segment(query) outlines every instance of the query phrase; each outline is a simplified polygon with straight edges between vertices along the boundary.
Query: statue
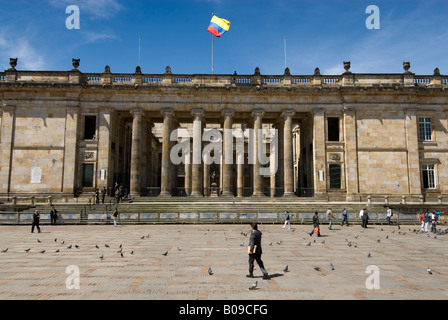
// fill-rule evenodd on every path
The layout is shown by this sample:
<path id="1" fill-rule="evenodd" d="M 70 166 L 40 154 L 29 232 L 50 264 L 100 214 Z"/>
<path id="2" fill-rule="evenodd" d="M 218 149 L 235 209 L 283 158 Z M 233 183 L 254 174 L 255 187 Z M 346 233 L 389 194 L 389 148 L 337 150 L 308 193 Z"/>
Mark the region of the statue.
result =
<path id="1" fill-rule="evenodd" d="M 78 68 L 80 64 L 80 59 L 72 59 L 72 64 L 74 68 L 72 71 L 78 71 Z"/>
<path id="2" fill-rule="evenodd" d="M 11 68 L 7 71 L 16 71 L 15 67 L 17 66 L 18 58 L 10 58 L 10 64 Z"/>

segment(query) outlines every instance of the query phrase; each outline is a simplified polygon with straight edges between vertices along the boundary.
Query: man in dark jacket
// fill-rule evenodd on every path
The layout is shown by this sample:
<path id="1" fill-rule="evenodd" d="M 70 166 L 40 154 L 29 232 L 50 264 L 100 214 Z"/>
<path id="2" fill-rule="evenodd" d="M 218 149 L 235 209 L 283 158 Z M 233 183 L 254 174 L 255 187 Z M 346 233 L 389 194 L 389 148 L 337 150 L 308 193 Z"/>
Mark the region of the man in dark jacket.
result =
<path id="1" fill-rule="evenodd" d="M 33 219 L 31 233 L 34 233 L 34 228 L 37 227 L 38 233 L 41 233 L 41 230 L 39 226 L 40 218 L 40 214 L 38 210 L 36 209 L 34 214 L 33 215 Z"/>
<path id="2" fill-rule="evenodd" d="M 312 236 L 314 232 L 314 231 L 317 227 L 318 233 L 317 231 L 318 237 L 322 236 L 320 234 L 319 219 L 318 215 L 318 211 L 315 211 L 315 213 L 313 217 L 313 225 L 314 227 L 310 234 L 310 236 Z"/>
<path id="3" fill-rule="evenodd" d="M 261 259 L 262 252 L 261 241 L 262 233 L 258 230 L 258 226 L 255 222 L 251 224 L 251 232 L 248 250 L 249 258 L 249 273 L 247 277 L 253 278 L 254 262 L 256 259 L 258 266 L 259 264 L 260 269 L 263 274 L 263 279 L 268 279 L 268 272 L 265 270 L 263 261 Z"/>

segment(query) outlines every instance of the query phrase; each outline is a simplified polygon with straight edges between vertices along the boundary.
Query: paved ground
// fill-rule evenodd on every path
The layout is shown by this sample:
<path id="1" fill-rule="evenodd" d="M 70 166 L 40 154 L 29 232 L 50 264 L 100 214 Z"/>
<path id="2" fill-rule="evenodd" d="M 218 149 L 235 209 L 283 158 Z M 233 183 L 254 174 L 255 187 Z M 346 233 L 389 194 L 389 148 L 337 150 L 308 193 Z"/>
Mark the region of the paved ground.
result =
<path id="1" fill-rule="evenodd" d="M 240 233 L 250 231 L 248 225 L 142 225 L 130 226 L 42 226 L 43 232 L 31 234 L 29 226 L 0 227 L 0 251 L 8 248 L 7 252 L 0 252 L 0 299 L 62 300 L 95 299 L 226 300 L 372 299 L 448 299 L 448 235 L 430 236 L 413 232 L 418 226 L 391 227 L 387 226 L 372 226 L 364 230 L 359 226 L 342 227 L 337 224 L 330 232 L 326 226 L 322 226 L 322 237 L 308 236 L 311 226 L 293 226 L 292 230 L 282 229 L 282 225 L 261 225 L 260 229 L 263 233 L 263 259 L 270 274 L 270 280 L 262 280 L 258 266 L 255 271 L 256 279 L 248 279 L 246 247 L 239 246 L 243 242 L 246 246 L 249 238 Z M 72 264 L 80 270 L 79 289 L 68 290 L 67 285 L 73 285 L 74 272 L 65 273 Z M 367 267 L 374 265 L 379 272 L 379 289 L 370 289 L 365 285 L 378 283 L 370 281 L 377 273 L 366 273 Z M 258 289 L 252 291 L 247 288 L 258 279 Z M 214 274 L 210 276 L 207 271 L 211 265 Z M 427 267 L 432 269 L 433 275 L 427 274 Z M 335 270 L 330 270 L 330 263 L 334 264 Z M 121 243 L 123 256 L 118 251 Z M 289 272 L 282 271 L 288 264 Z M 313 267 L 321 267 L 319 272 Z"/>

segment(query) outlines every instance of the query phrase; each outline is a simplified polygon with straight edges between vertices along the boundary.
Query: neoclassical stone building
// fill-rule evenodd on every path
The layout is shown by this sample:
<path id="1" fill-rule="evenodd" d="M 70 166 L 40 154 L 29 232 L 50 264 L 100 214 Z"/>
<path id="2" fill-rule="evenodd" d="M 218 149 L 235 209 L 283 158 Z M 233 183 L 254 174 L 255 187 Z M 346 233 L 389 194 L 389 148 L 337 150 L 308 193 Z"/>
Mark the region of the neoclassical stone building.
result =
<path id="1" fill-rule="evenodd" d="M 317 67 L 313 75 L 290 75 L 288 68 L 283 75 L 262 75 L 257 67 L 253 75 L 175 75 L 168 66 L 163 74 L 143 74 L 138 66 L 133 74 L 114 74 L 107 65 L 103 74 L 79 72 L 79 60 L 74 60 L 72 71 L 18 71 L 16 59 L 11 59 L 11 68 L 0 74 L 0 156 L 0 197 L 36 195 L 71 198 L 105 187 L 110 191 L 116 182 L 123 185 L 131 196 L 169 197 L 173 196 L 238 198 L 247 197 L 290 197 L 299 201 L 303 196 L 332 201 L 364 201 L 368 198 L 405 198 L 411 201 L 424 201 L 448 195 L 448 76 L 441 76 L 437 68 L 432 75 L 418 76 L 409 71 L 410 63 L 404 63 L 404 74 L 355 74 L 350 72 L 350 62 L 344 62 L 345 72 L 341 75 L 321 75 Z M 243 133 L 251 129 L 277 129 L 277 158 L 268 164 L 249 163 L 249 144 L 245 143 L 244 152 L 236 152 L 234 137 L 223 136 L 222 149 L 232 151 L 223 153 L 217 164 L 192 163 L 193 154 L 185 155 L 185 163 L 173 165 L 169 154 L 176 142 L 171 139 L 171 132 L 182 127 L 191 135 L 191 149 L 204 149 L 209 142 L 202 138 L 208 129 L 235 129 Z M 269 136 L 258 137 L 255 130 L 255 149 L 263 142 L 269 143 Z M 276 162 L 278 169 L 261 175 L 259 170 Z"/>

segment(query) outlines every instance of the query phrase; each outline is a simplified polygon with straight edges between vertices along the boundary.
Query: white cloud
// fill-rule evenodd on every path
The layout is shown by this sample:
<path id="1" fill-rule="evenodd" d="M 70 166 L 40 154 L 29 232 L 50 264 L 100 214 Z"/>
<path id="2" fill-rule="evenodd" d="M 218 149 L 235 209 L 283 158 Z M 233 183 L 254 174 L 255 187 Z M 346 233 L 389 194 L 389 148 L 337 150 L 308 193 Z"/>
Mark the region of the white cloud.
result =
<path id="1" fill-rule="evenodd" d="M 106 19 L 111 17 L 117 14 L 123 7 L 118 0 L 48 0 L 49 4 L 58 7 L 66 7 L 69 5 L 76 5 L 79 7 L 81 14 L 86 13 L 94 16 L 100 18 Z"/>
<path id="2" fill-rule="evenodd" d="M 10 58 L 19 58 L 17 69 L 22 70 L 44 70 L 46 66 L 44 56 L 37 51 L 26 37 L 19 37 L 11 39 L 3 33 L 0 33 L 0 59 L 2 64 L 6 69 L 10 68 L 8 63 Z"/>

